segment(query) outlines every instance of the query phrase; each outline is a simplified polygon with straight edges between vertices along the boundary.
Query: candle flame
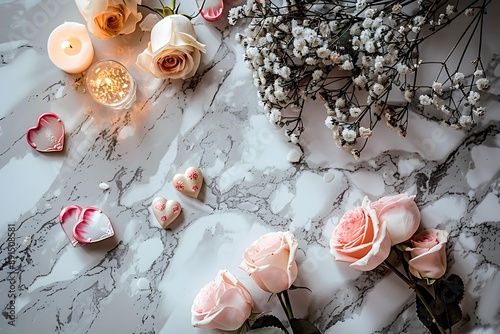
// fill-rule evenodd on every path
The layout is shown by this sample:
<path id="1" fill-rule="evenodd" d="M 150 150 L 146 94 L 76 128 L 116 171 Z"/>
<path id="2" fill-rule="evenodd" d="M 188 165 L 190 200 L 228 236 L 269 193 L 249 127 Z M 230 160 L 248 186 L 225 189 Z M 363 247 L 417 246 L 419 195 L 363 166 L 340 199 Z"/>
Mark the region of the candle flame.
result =
<path id="1" fill-rule="evenodd" d="M 61 45 L 62 49 L 73 48 L 70 42 L 69 41 L 65 41 L 61 43 Z"/>

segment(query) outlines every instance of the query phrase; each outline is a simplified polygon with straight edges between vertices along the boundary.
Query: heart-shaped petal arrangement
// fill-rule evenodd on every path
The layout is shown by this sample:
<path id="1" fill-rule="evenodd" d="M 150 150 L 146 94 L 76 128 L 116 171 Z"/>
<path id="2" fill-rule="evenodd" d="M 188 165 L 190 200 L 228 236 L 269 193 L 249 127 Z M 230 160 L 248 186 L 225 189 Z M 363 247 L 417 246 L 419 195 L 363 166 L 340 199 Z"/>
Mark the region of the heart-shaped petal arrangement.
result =
<path id="1" fill-rule="evenodd" d="M 92 207 L 81 208 L 81 207 L 74 205 L 63 208 L 59 216 L 60 223 L 67 237 L 73 246 L 95 243 L 111 237 L 114 235 L 114 230 L 108 217 L 99 209 Z"/>
<path id="2" fill-rule="evenodd" d="M 191 197 L 197 198 L 201 189 L 203 182 L 203 177 L 202 173 L 200 169 L 195 167 L 189 167 L 184 174 L 176 174 L 173 178 L 172 183 L 175 189 L 182 193 Z"/>
<path id="3" fill-rule="evenodd" d="M 53 152 L 62 151 L 64 146 L 64 137 L 65 135 L 64 126 L 60 118 L 55 113 L 44 113 L 39 118 L 36 126 L 28 129 L 26 136 L 29 145 L 38 151 L 43 152 Z"/>
<path id="4" fill-rule="evenodd" d="M 181 214 L 182 208 L 179 202 L 174 200 L 168 200 L 162 197 L 156 197 L 152 203 L 152 209 L 155 217 L 163 228 L 165 229 Z"/>

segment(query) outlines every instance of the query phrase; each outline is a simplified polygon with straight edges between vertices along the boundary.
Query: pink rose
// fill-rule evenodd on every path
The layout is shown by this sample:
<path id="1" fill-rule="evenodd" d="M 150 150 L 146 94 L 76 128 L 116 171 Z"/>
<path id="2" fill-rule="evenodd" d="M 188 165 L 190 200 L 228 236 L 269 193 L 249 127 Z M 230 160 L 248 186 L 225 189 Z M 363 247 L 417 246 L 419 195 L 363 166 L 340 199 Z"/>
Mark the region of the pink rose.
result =
<path id="1" fill-rule="evenodd" d="M 204 286 L 195 298 L 191 309 L 192 315 L 192 325 L 196 327 L 210 329 L 219 329 L 229 331 L 238 329 L 247 320 L 251 313 L 253 306 L 253 300 L 247 288 L 234 276 L 226 270 L 221 270 L 213 281 Z"/>
<path id="2" fill-rule="evenodd" d="M 422 279 L 422 278 L 437 279 L 444 275 L 447 266 L 446 261 L 446 250 L 445 246 L 449 235 L 447 231 L 434 229 L 426 229 L 413 236 L 411 240 L 412 248 L 405 249 L 410 252 L 411 260 L 408 261 L 410 272 L 416 277 Z"/>
<path id="3" fill-rule="evenodd" d="M 387 196 L 371 203 L 371 207 L 375 210 L 380 221 L 385 221 L 391 237 L 392 245 L 398 244 L 411 238 L 418 228 L 420 223 L 420 212 L 414 201 L 414 196 L 408 197 L 407 194 L 399 194 L 401 195 Z"/>
<path id="4" fill-rule="evenodd" d="M 374 209 L 371 208 L 369 199 L 365 197 L 361 206 L 345 213 L 334 230 L 330 242 L 331 252 L 337 261 L 345 262 L 349 263 L 352 268 L 364 271 L 372 270 L 384 261 L 390 253 L 391 243 L 390 235 L 387 231 L 385 222 L 380 222 Z"/>
<path id="5" fill-rule="evenodd" d="M 261 236 L 258 240 L 254 241 L 244 254 L 244 260 L 240 266 L 253 280 L 261 289 L 271 293 L 278 293 L 288 289 L 296 279 L 298 271 L 295 259 L 298 246 L 294 236 L 291 232 L 272 232 Z"/>

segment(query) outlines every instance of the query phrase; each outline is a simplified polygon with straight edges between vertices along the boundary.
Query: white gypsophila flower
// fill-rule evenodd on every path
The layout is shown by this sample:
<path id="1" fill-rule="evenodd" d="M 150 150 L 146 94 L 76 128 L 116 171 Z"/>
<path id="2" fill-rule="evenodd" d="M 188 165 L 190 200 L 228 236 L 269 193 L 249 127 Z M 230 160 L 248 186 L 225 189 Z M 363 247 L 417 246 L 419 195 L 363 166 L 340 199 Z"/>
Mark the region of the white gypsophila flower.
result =
<path id="1" fill-rule="evenodd" d="M 290 139 L 291 143 L 296 144 L 299 142 L 299 136 L 296 134 L 294 133 L 290 135 Z"/>
<path id="2" fill-rule="evenodd" d="M 372 134 L 372 130 L 368 129 L 369 128 L 360 127 L 359 130 L 359 134 L 361 138 L 369 138 Z"/>
<path id="3" fill-rule="evenodd" d="M 447 115 L 449 115 L 451 112 L 451 110 L 449 106 L 443 104 L 442 106 L 441 104 L 440 111 Z"/>
<path id="4" fill-rule="evenodd" d="M 465 77 L 463 73 L 461 72 L 457 72 L 453 75 L 452 80 L 454 84 L 456 84 L 461 83 Z"/>
<path id="5" fill-rule="evenodd" d="M 447 5 L 445 12 L 448 17 L 452 16 L 455 12 L 455 6 L 451 5 Z"/>
<path id="6" fill-rule="evenodd" d="M 400 4 L 398 3 L 394 5 L 393 5 L 392 9 L 392 13 L 396 14 L 400 13 L 403 8 L 404 7 Z"/>
<path id="7" fill-rule="evenodd" d="M 398 31 L 400 34 L 404 34 L 405 30 L 405 27 L 404 26 L 400 26 L 398 30 Z"/>
<path id="8" fill-rule="evenodd" d="M 367 18 L 366 17 L 362 23 L 362 27 L 366 29 L 366 28 L 370 28 L 373 22 L 373 19 L 368 17 Z"/>
<path id="9" fill-rule="evenodd" d="M 383 85 L 378 83 L 374 83 L 371 88 L 371 91 L 377 96 L 382 94 L 384 90 L 384 86 Z"/>
<path id="10" fill-rule="evenodd" d="M 337 108 L 341 108 L 345 107 L 346 103 L 344 99 L 341 97 L 339 97 L 335 102 L 335 107 Z"/>
<path id="11" fill-rule="evenodd" d="M 360 11 L 364 9 L 366 6 L 366 0 L 357 0 L 356 3 L 356 10 Z"/>
<path id="12" fill-rule="evenodd" d="M 468 115 L 461 115 L 458 121 L 460 125 L 460 126 L 465 127 L 472 125 L 472 117 Z"/>
<path id="13" fill-rule="evenodd" d="M 476 81 L 476 85 L 478 89 L 479 90 L 485 90 L 489 88 L 489 80 L 486 78 L 480 78 Z"/>
<path id="14" fill-rule="evenodd" d="M 482 77 L 484 74 L 483 70 L 476 70 L 474 73 L 474 77 Z"/>
<path id="15" fill-rule="evenodd" d="M 442 83 L 436 82 L 434 82 L 432 86 L 433 91 L 439 95 L 442 95 L 443 91 L 443 88 Z"/>
<path id="16" fill-rule="evenodd" d="M 373 29 L 377 29 L 380 28 L 383 22 L 383 19 L 380 17 L 378 17 L 373 20 L 371 28 Z"/>
<path id="17" fill-rule="evenodd" d="M 333 127 L 334 117 L 332 116 L 328 116 L 325 120 L 325 124 L 329 129 L 333 129 L 334 125 Z"/>
<path id="18" fill-rule="evenodd" d="M 368 40 L 365 44 L 365 50 L 369 53 L 374 53 L 376 51 L 375 44 L 373 40 Z"/>
<path id="19" fill-rule="evenodd" d="M 479 117 L 483 116 L 485 112 L 485 107 L 477 107 L 473 109 L 473 111 L 474 115 L 475 115 Z"/>
<path id="20" fill-rule="evenodd" d="M 339 108 L 335 108 L 335 116 L 334 116 L 337 120 L 342 121 L 346 121 L 347 119 L 347 115 L 343 114 Z"/>
<path id="21" fill-rule="evenodd" d="M 351 61 L 347 60 L 346 59 L 342 65 L 339 65 L 340 68 L 344 70 L 352 70 L 354 67 L 353 63 Z"/>
<path id="22" fill-rule="evenodd" d="M 440 109 L 442 104 L 443 104 L 443 100 L 439 98 L 436 94 L 433 94 L 432 99 L 432 104 L 435 108 L 439 110 Z"/>
<path id="23" fill-rule="evenodd" d="M 312 75 L 313 80 L 318 81 L 322 78 L 323 74 L 324 74 L 322 70 L 318 69 L 319 70 L 315 70 Z"/>
<path id="24" fill-rule="evenodd" d="M 467 9 L 466 9 L 464 13 L 466 15 L 464 16 L 470 17 L 474 16 L 474 10 L 473 8 L 469 8 Z"/>
<path id="25" fill-rule="evenodd" d="M 358 77 L 354 78 L 354 84 L 358 86 L 359 88 L 364 89 L 367 83 L 367 78 L 363 75 L 359 75 Z"/>
<path id="26" fill-rule="evenodd" d="M 281 113 L 278 109 L 274 108 L 273 107 L 270 111 L 269 115 L 269 119 L 270 123 L 276 124 L 280 122 L 281 120 Z"/>
<path id="27" fill-rule="evenodd" d="M 371 39 L 372 31 L 368 29 L 362 30 L 359 36 L 359 40 L 362 42 L 360 43 L 366 43 L 367 41 Z"/>
<path id="28" fill-rule="evenodd" d="M 375 14 L 375 10 L 371 8 L 368 8 L 364 13 L 365 17 L 368 18 L 373 18 Z"/>
<path id="29" fill-rule="evenodd" d="M 354 106 L 349 109 L 350 116 L 355 118 L 358 117 L 361 113 L 362 112 L 361 108 Z"/>
<path id="30" fill-rule="evenodd" d="M 432 103 L 432 98 L 430 96 L 426 95 L 420 95 L 419 97 L 419 101 L 421 105 L 425 106 L 433 104 Z"/>
<path id="31" fill-rule="evenodd" d="M 398 63 L 396 67 L 398 72 L 398 73 L 403 74 L 411 74 L 412 72 L 410 68 L 406 65 L 404 64 Z"/>
<path id="32" fill-rule="evenodd" d="M 413 33 L 417 33 L 420 32 L 421 28 L 417 26 L 413 26 L 411 30 Z"/>
<path id="33" fill-rule="evenodd" d="M 331 53 L 331 52 L 328 48 L 324 47 L 321 47 L 316 50 L 316 54 L 317 54 L 319 58 L 325 59 L 330 57 Z"/>
<path id="34" fill-rule="evenodd" d="M 404 97 L 407 102 L 411 102 L 413 100 L 414 96 L 414 91 L 410 90 L 406 90 L 404 94 Z"/>
<path id="35" fill-rule="evenodd" d="M 356 23 L 351 26 L 350 31 L 351 36 L 355 36 L 360 34 L 361 30 L 360 28 L 360 24 L 358 23 Z"/>
<path id="36" fill-rule="evenodd" d="M 344 128 L 342 132 L 342 136 L 345 141 L 348 142 L 353 142 L 355 141 L 357 136 L 355 131 L 351 129 L 345 128 Z"/>
<path id="37" fill-rule="evenodd" d="M 470 91 L 468 96 L 467 98 L 468 102 L 472 105 L 475 105 L 480 98 L 480 94 L 478 92 Z"/>
<path id="38" fill-rule="evenodd" d="M 289 79 L 291 74 L 291 70 L 288 66 L 284 66 L 280 68 L 279 73 L 280 76 L 285 79 Z"/>
<path id="39" fill-rule="evenodd" d="M 307 59 L 306 57 L 305 63 L 308 65 L 315 65 L 319 63 L 319 60 L 316 58 L 308 57 Z"/>

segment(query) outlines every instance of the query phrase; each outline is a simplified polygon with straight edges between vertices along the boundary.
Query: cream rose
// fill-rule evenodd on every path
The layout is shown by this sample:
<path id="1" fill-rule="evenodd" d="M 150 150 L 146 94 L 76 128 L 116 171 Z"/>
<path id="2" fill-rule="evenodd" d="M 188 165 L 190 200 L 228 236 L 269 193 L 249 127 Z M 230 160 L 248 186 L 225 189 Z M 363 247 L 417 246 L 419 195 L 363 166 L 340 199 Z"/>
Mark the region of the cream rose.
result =
<path id="1" fill-rule="evenodd" d="M 417 230 L 420 224 L 420 212 L 414 200 L 414 196 L 409 197 L 407 194 L 399 194 L 401 195 L 387 196 L 371 203 L 371 207 L 376 211 L 379 221 L 385 221 L 391 237 L 392 246 L 408 240 Z"/>
<path id="2" fill-rule="evenodd" d="M 88 30 L 95 36 L 102 39 L 105 39 L 122 34 L 129 34 L 135 31 L 136 25 L 142 18 L 142 14 L 138 12 L 137 5 L 141 4 L 141 0 L 75 0 L 78 8 L 87 23 Z"/>
<path id="3" fill-rule="evenodd" d="M 410 272 L 416 277 L 422 279 L 422 278 L 437 279 L 444 275 L 447 267 L 446 258 L 446 245 L 449 235 L 447 231 L 434 229 L 426 229 L 414 235 L 411 239 L 412 248 L 405 249 L 410 253 L 411 260 L 408 261 Z"/>
<path id="4" fill-rule="evenodd" d="M 258 240 L 254 241 L 244 254 L 244 260 L 240 266 L 253 280 L 261 289 L 271 293 L 278 293 L 288 289 L 293 283 L 297 277 L 298 271 L 295 259 L 298 245 L 294 235 L 290 232 L 272 232 L 261 236 Z"/>
<path id="5" fill-rule="evenodd" d="M 247 288 L 234 276 L 226 270 L 221 270 L 213 281 L 204 286 L 195 298 L 191 309 L 192 313 L 192 325 L 196 327 L 210 329 L 219 329 L 229 331 L 238 329 L 246 320 L 250 316 L 253 306 L 253 300 Z"/>
<path id="6" fill-rule="evenodd" d="M 365 197 L 361 206 L 345 213 L 340 220 L 339 224 L 334 229 L 330 242 L 331 252 L 337 261 L 345 262 L 349 263 L 352 268 L 364 271 L 368 271 L 373 269 L 383 262 L 389 256 L 391 245 L 391 239 L 386 227 L 386 223 L 379 220 L 375 211 L 370 205 L 369 199 Z"/>
<path id="7" fill-rule="evenodd" d="M 184 16 L 176 15 L 167 16 L 156 24 L 151 31 L 151 40 L 145 50 L 138 56 L 136 64 L 145 71 L 157 78 L 186 79 L 194 76 L 199 66 L 201 57 L 200 52 L 205 52 L 205 45 L 200 43 L 196 39 L 196 34 L 190 20 Z"/>

